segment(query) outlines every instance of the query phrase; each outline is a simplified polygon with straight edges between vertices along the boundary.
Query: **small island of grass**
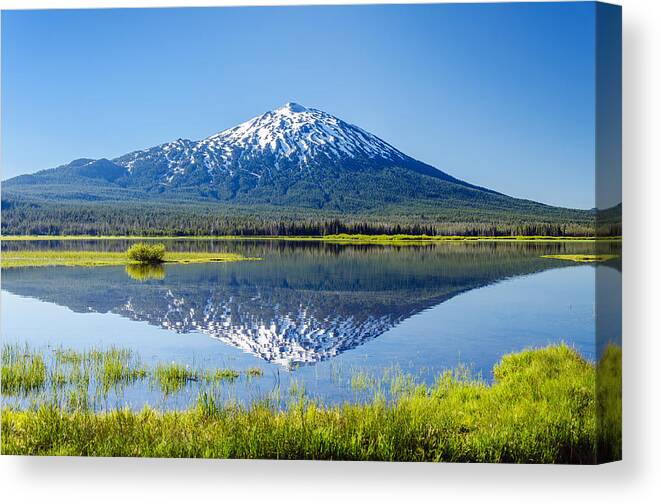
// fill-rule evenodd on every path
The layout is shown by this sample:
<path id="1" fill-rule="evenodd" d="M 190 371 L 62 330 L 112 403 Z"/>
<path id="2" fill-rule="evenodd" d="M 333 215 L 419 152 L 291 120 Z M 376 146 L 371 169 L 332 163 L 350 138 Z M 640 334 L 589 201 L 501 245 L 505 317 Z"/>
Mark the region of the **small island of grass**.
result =
<path id="1" fill-rule="evenodd" d="M 166 264 L 186 264 L 197 263 L 230 262 L 248 260 L 255 260 L 259 258 L 249 258 L 237 253 L 199 252 L 188 252 L 166 251 L 164 244 L 156 244 L 152 245 L 140 243 L 134 245 L 126 252 L 59 250 L 10 250 L 2 251 L 1 258 L 1 265 L 2 269 L 22 267 L 61 266 L 83 266 L 87 267 L 125 265 L 143 265 L 152 266 Z"/>
<path id="2" fill-rule="evenodd" d="M 163 243 L 152 244 L 142 243 L 138 243 L 131 246 L 127 251 L 127 256 L 129 260 L 142 264 L 160 264 L 164 262 L 166 249 Z"/>

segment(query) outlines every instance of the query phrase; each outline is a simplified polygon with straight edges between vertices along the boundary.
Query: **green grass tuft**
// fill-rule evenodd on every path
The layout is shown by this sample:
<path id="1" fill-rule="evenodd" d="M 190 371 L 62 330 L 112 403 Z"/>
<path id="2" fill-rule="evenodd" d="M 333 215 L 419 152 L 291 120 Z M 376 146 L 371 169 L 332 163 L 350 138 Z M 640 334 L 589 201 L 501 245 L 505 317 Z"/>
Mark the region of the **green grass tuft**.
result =
<path id="1" fill-rule="evenodd" d="M 17 345 L 4 345 L 2 351 L 2 359 L 1 388 L 2 394 L 8 394 L 12 395 L 21 394 L 27 394 L 33 390 L 42 388 L 46 382 L 46 366 L 43 357 L 39 354 L 33 352 L 27 347 L 21 347 Z"/>
<path id="2" fill-rule="evenodd" d="M 205 381 L 209 382 L 232 381 L 236 380 L 241 375 L 238 371 L 231 369 L 216 369 L 212 371 L 207 371 L 203 373 Z"/>
<path id="3" fill-rule="evenodd" d="M 246 376 L 253 378 L 254 377 L 260 377 L 264 374 L 262 369 L 257 367 L 252 367 L 248 369 L 245 371 Z"/>
<path id="4" fill-rule="evenodd" d="M 129 247 L 127 254 L 129 260 L 144 264 L 157 264 L 163 262 L 166 250 L 164 243 L 151 244 L 145 243 L 138 243 Z"/>
<path id="5" fill-rule="evenodd" d="M 147 376 L 148 372 L 133 356 L 132 352 L 129 350 L 112 347 L 109 350 L 92 352 L 92 358 L 96 365 L 98 370 L 97 375 L 105 389 L 120 384 L 128 384 L 134 382 Z"/>
<path id="6" fill-rule="evenodd" d="M 197 373 L 193 371 L 187 366 L 173 362 L 169 364 L 161 364 L 157 365 L 154 371 L 154 377 L 164 394 L 169 394 L 177 392 L 185 386 L 190 381 L 197 381 L 198 379 Z"/>

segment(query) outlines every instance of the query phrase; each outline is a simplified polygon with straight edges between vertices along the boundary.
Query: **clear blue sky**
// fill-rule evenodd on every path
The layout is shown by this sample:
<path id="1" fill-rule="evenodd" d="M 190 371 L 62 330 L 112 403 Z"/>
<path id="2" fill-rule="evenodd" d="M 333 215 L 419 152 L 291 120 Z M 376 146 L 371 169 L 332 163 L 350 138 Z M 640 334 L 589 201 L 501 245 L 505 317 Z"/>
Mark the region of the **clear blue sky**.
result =
<path id="1" fill-rule="evenodd" d="M 179 138 L 200 139 L 290 101 L 322 109 L 376 134 L 404 152 L 464 180 L 515 196 L 568 207 L 587 208 L 594 207 L 594 89 L 595 9 L 592 3 L 538 4 L 172 9 L 2 12 L 2 121 L 3 179 L 63 164 L 79 157 L 109 158 Z"/>

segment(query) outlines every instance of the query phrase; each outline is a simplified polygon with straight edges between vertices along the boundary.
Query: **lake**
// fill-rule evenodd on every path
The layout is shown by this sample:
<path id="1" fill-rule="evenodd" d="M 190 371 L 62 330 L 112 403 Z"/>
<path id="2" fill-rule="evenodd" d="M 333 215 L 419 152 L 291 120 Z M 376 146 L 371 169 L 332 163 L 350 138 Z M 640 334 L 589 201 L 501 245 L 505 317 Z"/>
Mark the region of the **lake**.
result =
<path id="1" fill-rule="evenodd" d="M 88 268 L 80 267 L 15 268 L 2 271 L 2 343 L 25 343 L 40 349 L 69 348 L 79 350 L 117 346 L 134 350 L 148 366 L 175 361 L 198 369 L 231 368 L 240 371 L 259 367 L 264 376 L 222 384 L 222 396 L 229 401 L 245 402 L 264 397 L 287 397 L 293 389 L 325 403 L 361 401 L 373 396 L 373 391 L 357 387 L 352 377 L 376 378 L 400 372 L 429 385 L 444 370 L 464 365 L 475 375 L 492 381 L 492 368 L 504 354 L 564 341 L 592 361 L 605 339 L 620 343 L 618 313 L 603 321 L 604 338 L 596 345 L 595 279 L 617 290 L 621 282 L 621 259 L 597 265 L 542 258 L 546 254 L 595 253 L 591 243 L 464 242 L 401 246 L 336 244 L 313 241 L 257 240 L 179 240 L 166 242 L 169 249 L 238 252 L 261 261 L 181 265 L 138 271 L 120 266 Z M 178 392 L 166 396 L 146 382 L 128 386 L 110 397 L 106 406 L 182 408 L 194 403 L 202 384 L 192 382 Z M 3 248 L 43 248 L 125 250 L 130 243 L 122 240 L 3 242 Z M 609 252 L 620 254 L 620 244 L 609 244 Z"/>

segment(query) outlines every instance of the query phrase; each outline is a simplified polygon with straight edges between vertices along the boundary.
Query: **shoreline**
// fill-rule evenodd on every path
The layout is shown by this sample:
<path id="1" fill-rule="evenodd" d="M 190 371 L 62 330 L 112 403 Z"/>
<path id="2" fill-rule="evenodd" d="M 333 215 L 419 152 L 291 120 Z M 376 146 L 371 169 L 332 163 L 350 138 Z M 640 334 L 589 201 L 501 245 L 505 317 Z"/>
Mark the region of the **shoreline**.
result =
<path id="1" fill-rule="evenodd" d="M 437 236 L 419 235 L 368 235 L 339 234 L 335 235 L 315 236 L 248 236 L 232 235 L 212 236 L 208 235 L 200 236 L 178 236 L 168 235 L 162 236 L 100 235 L 19 235 L 0 236 L 0 242 L 46 241 L 109 240 L 149 241 L 164 240 L 172 241 L 176 240 L 225 241 L 313 241 L 337 243 L 373 244 L 386 243 L 411 243 L 456 242 L 466 241 L 507 242 L 621 242 L 622 236 L 603 237 L 589 236 L 528 236 L 524 235 L 512 236 L 491 236 L 441 235 Z"/>
<path id="2" fill-rule="evenodd" d="M 260 258 L 246 257 L 240 254 L 230 253 L 195 252 L 166 252 L 165 257 L 160 263 L 148 264 L 128 259 L 126 252 L 78 251 L 9 250 L 1 252 L 1 270 L 25 267 L 70 266 L 97 267 L 106 266 L 143 266 L 160 267 L 170 264 L 190 264 L 234 262 L 250 260 L 260 260 Z"/>

